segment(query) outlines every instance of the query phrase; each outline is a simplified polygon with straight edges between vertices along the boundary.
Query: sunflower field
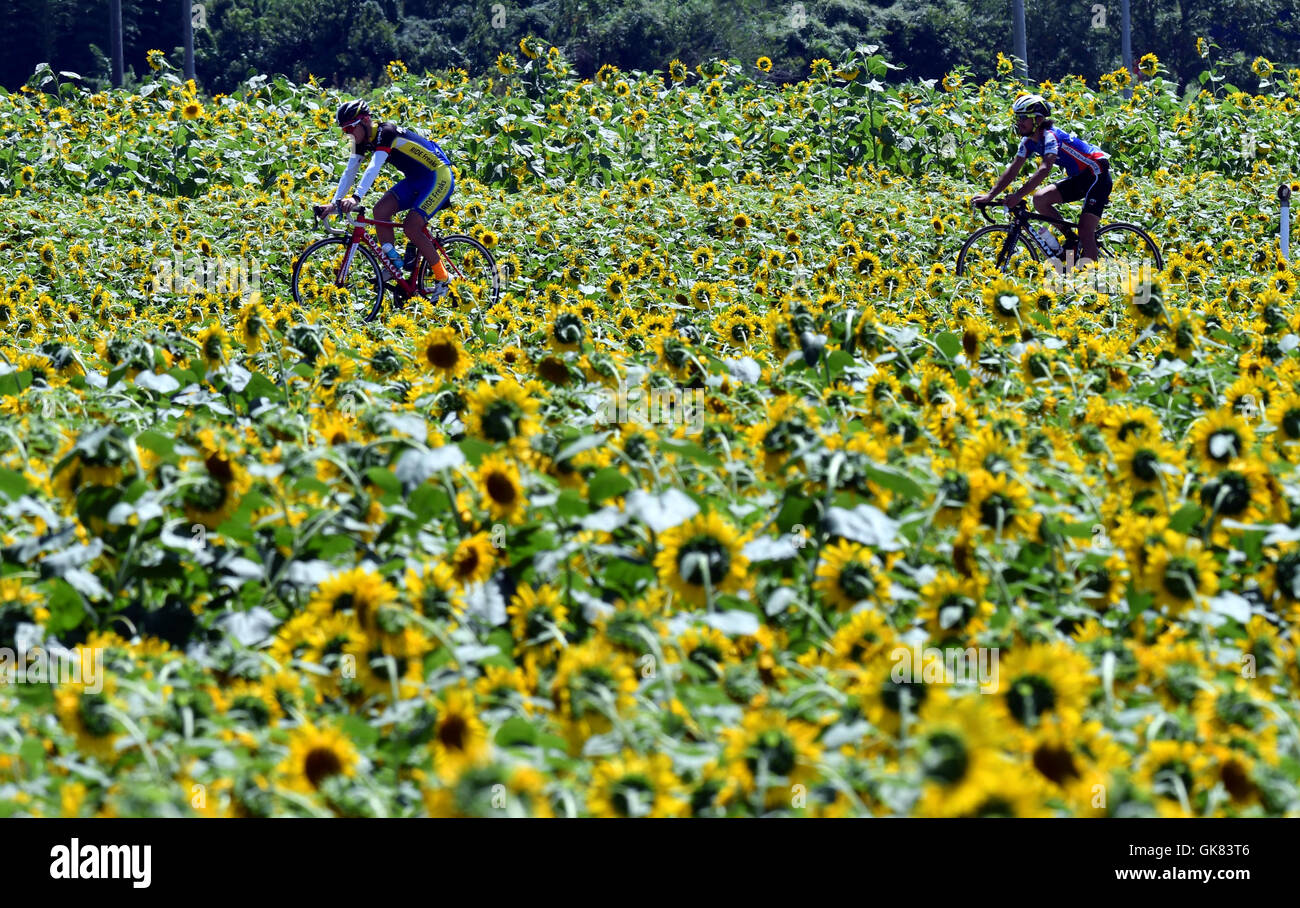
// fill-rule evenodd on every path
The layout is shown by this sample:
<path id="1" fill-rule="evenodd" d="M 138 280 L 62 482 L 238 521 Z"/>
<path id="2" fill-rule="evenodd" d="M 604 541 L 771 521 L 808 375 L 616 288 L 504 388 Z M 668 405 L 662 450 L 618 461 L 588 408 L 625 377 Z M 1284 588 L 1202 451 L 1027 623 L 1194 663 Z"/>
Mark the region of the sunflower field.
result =
<path id="1" fill-rule="evenodd" d="M 102 667 L 96 682 L 11 677 L 0 689 L 0 816 L 1265 816 L 1300 814 L 1300 480 L 1300 324 L 1295 275 L 1279 252 L 1277 191 L 1300 156 L 1300 73 L 1256 60 L 1257 85 L 1227 85 L 1207 43 L 1201 83 L 1181 92 L 1148 56 L 1141 73 L 1022 87 L 1014 78 L 909 82 L 869 46 L 813 64 L 804 82 L 772 85 L 765 59 L 576 78 L 559 50 L 526 39 L 490 73 L 412 74 L 397 60 L 368 99 L 378 118 L 412 126 L 451 153 L 458 188 L 439 225 L 492 248 L 505 278 L 496 306 L 461 296 L 391 307 L 364 324 L 326 287 L 295 303 L 287 272 L 320 229 L 308 209 L 329 199 L 346 155 L 332 117 L 343 96 L 319 85 L 258 76 L 232 96 L 205 97 L 156 52 L 153 79 L 135 92 L 94 93 L 45 66 L 0 103 L 0 412 L 0 648 Z M 956 250 L 980 221 L 967 201 L 991 187 L 1015 149 L 1009 104 L 1026 88 L 1049 97 L 1058 123 L 1111 153 L 1116 181 L 1106 218 L 1140 223 L 1160 242 L 1165 267 L 1126 281 L 1054 281 L 1042 266 L 955 276 Z M 981 678 L 957 678 L 951 654 L 980 654 Z"/>

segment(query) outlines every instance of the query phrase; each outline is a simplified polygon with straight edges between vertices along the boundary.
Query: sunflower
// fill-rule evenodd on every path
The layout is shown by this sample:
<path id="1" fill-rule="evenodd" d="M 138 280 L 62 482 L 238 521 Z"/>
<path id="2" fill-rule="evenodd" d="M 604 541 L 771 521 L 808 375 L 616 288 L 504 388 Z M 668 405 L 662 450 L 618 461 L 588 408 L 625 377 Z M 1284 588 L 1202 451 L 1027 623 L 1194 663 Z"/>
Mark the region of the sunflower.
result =
<path id="1" fill-rule="evenodd" d="M 1005 736 L 987 699 L 977 695 L 953 697 L 941 690 L 925 704 L 913 733 L 924 783 L 921 796 L 913 811 L 915 816 L 930 817 L 960 816 L 974 812 L 989 795 L 989 789 L 998 782 L 993 767 L 1003 761 L 998 751 Z"/>
<path id="2" fill-rule="evenodd" d="M 487 729 L 478 715 L 472 694 L 468 689 L 458 688 L 450 691 L 440 703 L 432 740 L 432 752 L 435 771 L 443 784 L 452 784 L 468 769 L 481 766 L 490 758 L 491 748 Z"/>
<path id="3" fill-rule="evenodd" d="M 454 630 L 467 609 L 457 584 L 453 567 L 442 562 L 424 566 L 423 570 L 408 569 L 404 576 L 404 586 L 409 602 L 425 617 L 447 622 L 449 630 Z"/>
<path id="4" fill-rule="evenodd" d="M 465 418 L 468 433 L 498 443 L 527 438 L 537 432 L 539 428 L 536 417 L 540 404 L 529 395 L 534 389 L 533 384 L 522 386 L 512 379 L 505 379 L 493 385 L 483 381 L 468 396 L 468 411 Z"/>
<path id="5" fill-rule="evenodd" d="M 556 705 L 556 712 L 563 725 L 571 752 L 580 753 L 583 745 L 592 735 L 608 733 L 613 727 L 612 716 L 628 713 L 635 704 L 634 694 L 638 686 L 637 678 L 629 657 L 598 636 L 583 643 L 566 647 L 560 657 L 550 686 L 551 698 Z"/>
<path id="6" fill-rule="evenodd" d="M 558 351 L 577 351 L 581 349 L 586 332 L 583 315 L 577 306 L 559 306 L 553 311 L 551 324 L 548 328 L 548 337 L 551 347 Z M 616 299 L 612 293 L 610 299 Z"/>
<path id="7" fill-rule="evenodd" d="M 61 684 L 55 691 L 56 712 L 64 730 L 75 736 L 77 750 L 110 766 L 117 758 L 117 745 L 121 732 L 118 721 L 113 715 L 114 705 L 111 698 L 116 685 L 111 676 L 106 676 L 104 688 L 100 692 L 92 693 L 82 684 Z"/>
<path id="8" fill-rule="evenodd" d="M 201 524 L 210 529 L 215 529 L 235 512 L 242 497 L 252 485 L 252 478 L 236 458 L 215 441 L 215 437 L 210 436 L 203 445 L 205 457 L 198 465 L 192 461 L 188 464 L 189 472 L 198 481 L 185 487 L 182 493 L 182 500 L 187 519 L 193 524 Z"/>
<path id="9" fill-rule="evenodd" d="M 319 584 L 307 606 L 307 611 L 322 619 L 333 614 L 349 612 L 356 616 L 358 624 L 364 632 L 375 638 L 380 630 L 380 612 L 397 605 L 398 591 L 374 570 L 364 567 L 359 567 L 330 575 Z"/>
<path id="10" fill-rule="evenodd" d="M 1019 324 L 1022 310 L 1028 302 L 1025 295 L 1017 287 L 1014 282 L 1004 278 L 999 278 L 991 283 L 983 292 L 983 298 L 987 311 L 1004 327 L 1013 327 Z"/>
<path id="11" fill-rule="evenodd" d="M 463 348 L 455 330 L 449 327 L 441 326 L 430 330 L 420 342 L 418 346 L 419 359 L 425 368 L 445 379 L 457 379 L 468 373 L 472 367 L 472 359 Z"/>
<path id="12" fill-rule="evenodd" d="M 1159 66 L 1159 61 L 1157 56 L 1153 53 L 1149 53 L 1142 56 L 1139 62 L 1139 70 L 1148 78 L 1154 78 L 1157 74 Z"/>
<path id="13" fill-rule="evenodd" d="M 1042 519 L 1042 513 L 1035 510 L 1027 489 L 1009 474 L 996 475 L 984 469 L 977 469 L 970 477 L 970 501 L 967 507 L 966 516 L 975 526 L 987 528 L 1000 536 L 1026 537 L 1034 535 Z"/>
<path id="14" fill-rule="evenodd" d="M 933 639 L 958 638 L 970 638 L 984 629 L 995 610 L 993 604 L 984 598 L 984 583 L 976 577 L 961 577 L 946 570 L 940 572 L 920 590 L 923 603 L 918 612 Z"/>
<path id="15" fill-rule="evenodd" d="M 484 582 L 492 575 L 496 560 L 495 549 L 487 533 L 479 533 L 462 539 L 449 559 L 455 581 L 462 587 Z"/>
<path id="16" fill-rule="evenodd" d="M 1149 743 L 1139 762 L 1135 781 L 1153 795 L 1192 806 L 1197 795 L 1206 792 L 1213 784 L 1213 770 L 1209 755 L 1194 741 L 1156 740 Z"/>
<path id="17" fill-rule="evenodd" d="M 1069 727 L 1077 727 L 1081 711 L 1087 702 L 1088 692 L 1094 683 L 1090 677 L 1091 666 L 1086 656 L 1066 642 L 1030 644 L 1015 648 L 1002 662 L 996 678 L 998 703 L 1006 718 L 1025 729 L 1032 730 L 1050 720 Z"/>
<path id="18" fill-rule="evenodd" d="M 1184 471 L 1184 456 L 1174 446 L 1160 439 L 1157 434 L 1140 433 L 1134 432 L 1125 440 L 1117 442 L 1111 450 L 1119 476 L 1139 489 L 1178 488 L 1178 476 Z"/>
<path id="19" fill-rule="evenodd" d="M 201 331 L 197 338 L 200 356 L 208 370 L 219 368 L 228 359 L 228 344 L 230 337 L 221 324 L 217 323 L 207 327 Z"/>
<path id="20" fill-rule="evenodd" d="M 836 630 L 829 643 L 830 652 L 821 653 L 824 663 L 847 671 L 858 672 L 892 649 L 897 640 L 897 635 L 881 613 L 873 609 L 864 609 L 850 615 L 846 623 Z"/>
<path id="21" fill-rule="evenodd" d="M 661 753 L 643 757 L 626 750 L 620 757 L 607 758 L 595 764 L 592 771 L 592 780 L 587 791 L 587 805 L 590 812 L 596 817 L 671 817 L 683 815 L 688 807 L 682 784 L 673 771 L 671 756 Z"/>
<path id="22" fill-rule="evenodd" d="M 568 621 L 568 611 L 561 602 L 557 590 L 547 584 L 535 588 L 523 583 L 517 590 L 506 609 L 517 652 L 528 652 L 545 663 L 549 663 L 567 645 L 564 628 Z"/>
<path id="23" fill-rule="evenodd" d="M 188 120 L 196 120 L 204 117 L 204 111 L 202 105 L 196 100 L 190 98 L 183 106 L 181 111 L 183 119 Z"/>
<path id="24" fill-rule="evenodd" d="M 819 562 L 816 572 L 817 581 L 814 588 L 832 605 L 840 611 L 848 611 L 861 601 L 885 602 L 889 597 L 889 580 L 881 571 L 879 561 L 868 547 L 846 540 L 841 540 L 823 551 L 824 559 Z"/>
<path id="25" fill-rule="evenodd" d="M 1211 472 L 1217 472 L 1224 469 L 1234 460 L 1248 455 L 1252 450 L 1255 440 L 1255 433 L 1251 425 L 1230 407 L 1223 407 L 1199 419 L 1188 432 L 1188 439 L 1193 455 L 1202 466 Z"/>
<path id="26" fill-rule="evenodd" d="M 492 520 L 523 521 L 527 503 L 521 483 L 518 468 L 515 464 L 500 456 L 487 456 L 482 460 L 476 477 L 481 491 L 484 505 L 490 512 Z"/>
<path id="27" fill-rule="evenodd" d="M 755 65 L 758 70 L 765 73 L 771 72 L 772 66 L 772 60 L 766 56 L 760 56 L 756 61 Z"/>
<path id="28" fill-rule="evenodd" d="M 737 592 L 747 585 L 748 560 L 741 552 L 745 540 L 717 513 L 699 514 L 662 534 L 660 538 L 661 548 L 654 561 L 661 582 L 690 603 L 700 607 L 717 594 Z"/>
<path id="29" fill-rule="evenodd" d="M 359 756 L 353 743 L 338 729 L 306 723 L 290 732 L 289 753 L 277 769 L 288 788 L 307 794 L 316 793 L 330 777 L 341 776 L 349 778 L 355 775 Z"/>
<path id="30" fill-rule="evenodd" d="M 821 747 L 816 742 L 819 728 L 797 719 L 792 719 L 774 708 L 747 712 L 742 719 L 740 726 L 723 729 L 722 736 L 730 777 L 746 792 L 759 791 L 765 795 L 765 806 L 769 809 L 788 805 L 791 786 L 806 783 L 814 777 L 816 763 L 821 755 Z"/>
<path id="31" fill-rule="evenodd" d="M 1234 460 L 1206 481 L 1201 489 L 1199 497 L 1201 505 L 1215 524 L 1226 518 L 1240 523 L 1255 524 L 1266 521 L 1272 514 L 1275 504 L 1267 465 L 1260 461 L 1251 459 Z M 1216 537 L 1215 541 L 1226 544 L 1227 540 Z"/>
<path id="32" fill-rule="evenodd" d="M 788 150 L 788 156 L 792 163 L 801 166 L 807 163 L 811 157 L 811 150 L 807 143 L 801 142 L 796 142 L 791 144 Z"/>
<path id="33" fill-rule="evenodd" d="M 1155 595 L 1156 604 L 1164 606 L 1171 615 L 1180 616 L 1199 604 L 1198 600 L 1214 595 L 1218 590 L 1219 566 L 1212 553 L 1202 548 L 1201 540 L 1184 537 L 1172 530 L 1165 530 L 1161 535 L 1158 543 L 1148 549 L 1143 588 Z"/>

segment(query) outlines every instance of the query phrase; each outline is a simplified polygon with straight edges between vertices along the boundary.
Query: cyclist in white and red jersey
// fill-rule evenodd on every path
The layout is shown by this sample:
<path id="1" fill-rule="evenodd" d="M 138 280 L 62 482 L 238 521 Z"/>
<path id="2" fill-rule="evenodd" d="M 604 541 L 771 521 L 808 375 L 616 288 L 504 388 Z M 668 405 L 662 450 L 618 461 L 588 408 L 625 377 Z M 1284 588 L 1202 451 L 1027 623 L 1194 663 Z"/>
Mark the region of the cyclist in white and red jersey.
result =
<path id="1" fill-rule="evenodd" d="M 1017 132 L 1022 138 L 1015 157 L 992 190 L 974 200 L 977 205 L 989 205 L 1015 178 L 1031 155 L 1039 154 L 1042 163 L 1022 187 L 1001 201 L 1009 207 L 1015 207 L 1026 196 L 1032 193 L 1034 208 L 1042 215 L 1063 218 L 1054 205 L 1085 200 L 1078 222 L 1078 233 L 1082 256 L 1095 262 L 1097 258 L 1096 231 L 1109 198 L 1112 186 L 1108 155 L 1099 148 L 1054 126 L 1050 119 L 1051 107 L 1040 95 L 1030 94 L 1019 97 L 1013 105 Z M 1057 163 L 1064 169 L 1068 179 L 1039 189 Z"/>

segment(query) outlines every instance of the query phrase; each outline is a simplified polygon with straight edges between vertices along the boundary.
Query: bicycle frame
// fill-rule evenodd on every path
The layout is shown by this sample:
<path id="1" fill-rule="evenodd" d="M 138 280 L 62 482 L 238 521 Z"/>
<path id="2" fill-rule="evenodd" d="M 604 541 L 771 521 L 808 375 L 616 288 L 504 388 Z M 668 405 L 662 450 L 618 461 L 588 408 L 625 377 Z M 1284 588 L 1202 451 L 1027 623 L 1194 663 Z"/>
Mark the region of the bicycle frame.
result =
<path id="1" fill-rule="evenodd" d="M 394 267 L 390 260 L 366 226 L 402 227 L 402 222 L 385 221 L 364 217 L 365 208 L 356 208 L 346 220 L 352 230 L 343 261 L 335 278 L 338 286 L 342 286 L 345 280 L 358 244 L 364 243 L 374 254 L 384 269 L 386 274 L 394 279 L 401 292 L 408 296 L 422 295 L 418 289 L 417 276 L 423 254 L 417 249 L 412 263 L 409 278 L 404 278 Z M 464 277 L 442 245 L 439 237 L 429 232 L 426 221 L 423 233 L 432 243 L 440 258 L 448 269 L 457 277 Z M 347 231 L 331 229 L 326 221 L 325 233 L 342 236 L 347 235 Z"/>
<path id="2" fill-rule="evenodd" d="M 1030 212 L 1026 203 L 1022 201 L 1014 208 L 1009 210 L 1009 223 L 1012 227 L 1006 247 L 1009 251 L 1022 236 L 1026 234 L 1043 255 L 1045 259 L 1050 259 L 1055 255 L 1038 236 L 1037 231 L 1032 229 L 1031 221 L 1041 221 L 1055 226 L 1065 234 L 1064 250 L 1077 246 L 1078 238 L 1073 225 L 1063 219 L 1054 218 L 1035 212 Z M 991 223 L 996 223 L 986 210 L 987 206 L 982 206 L 977 209 Z"/>

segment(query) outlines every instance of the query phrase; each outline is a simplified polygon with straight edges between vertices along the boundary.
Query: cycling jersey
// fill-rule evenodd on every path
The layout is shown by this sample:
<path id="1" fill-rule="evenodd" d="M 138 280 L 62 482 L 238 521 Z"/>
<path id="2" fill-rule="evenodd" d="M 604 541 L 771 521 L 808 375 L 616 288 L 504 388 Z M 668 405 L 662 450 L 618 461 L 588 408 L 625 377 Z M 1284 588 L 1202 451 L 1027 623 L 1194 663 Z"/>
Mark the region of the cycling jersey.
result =
<path id="1" fill-rule="evenodd" d="M 358 144 L 349 159 L 332 201 L 337 202 L 344 197 L 356 176 L 364 154 L 373 153 L 373 157 L 358 186 L 357 198 L 365 196 L 384 163 L 390 161 L 404 176 L 403 184 L 408 180 L 432 186 L 441 174 L 443 184 L 451 180 L 450 159 L 437 143 L 421 136 L 413 130 L 390 123 L 377 124 L 372 122 L 368 141 Z"/>
<path id="2" fill-rule="evenodd" d="M 1095 176 L 1101 172 L 1103 161 L 1108 161 L 1109 156 L 1099 148 L 1061 129 L 1053 127 L 1044 130 L 1042 143 L 1036 142 L 1030 137 L 1023 137 L 1016 156 L 1028 159 L 1033 153 L 1042 156 L 1053 154 L 1057 156 L 1057 163 L 1073 178 L 1086 170 Z"/>
<path id="3" fill-rule="evenodd" d="M 356 149 L 359 154 L 380 151 L 388 153 L 390 162 L 406 176 L 423 176 L 434 171 L 442 164 L 450 165 L 449 158 L 436 142 L 421 136 L 412 129 L 400 127 L 392 123 L 372 124 L 370 141 Z"/>

